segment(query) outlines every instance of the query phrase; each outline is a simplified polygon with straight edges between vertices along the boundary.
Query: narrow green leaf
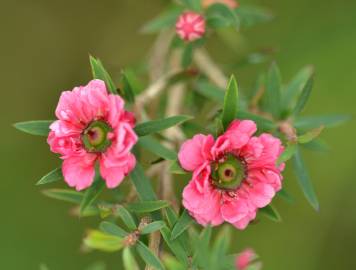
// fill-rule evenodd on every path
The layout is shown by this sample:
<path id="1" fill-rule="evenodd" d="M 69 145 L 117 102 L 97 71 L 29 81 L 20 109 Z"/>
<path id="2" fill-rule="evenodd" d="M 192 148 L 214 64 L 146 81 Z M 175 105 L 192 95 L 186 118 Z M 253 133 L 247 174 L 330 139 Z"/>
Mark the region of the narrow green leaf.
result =
<path id="1" fill-rule="evenodd" d="M 239 27 L 240 22 L 239 18 L 232 9 L 230 9 L 227 5 L 220 3 L 216 3 L 211 5 L 206 9 L 205 15 L 206 13 L 206 18 L 208 22 L 208 25 L 213 26 L 219 27 L 220 26 L 225 26 L 223 27 L 230 26 Z M 217 19 L 221 21 L 223 20 L 227 22 L 226 23 L 221 25 L 212 25 L 211 23 L 213 19 Z"/>
<path id="2" fill-rule="evenodd" d="M 136 246 L 136 249 L 139 254 L 146 264 L 151 266 L 158 270 L 164 270 L 165 268 L 161 262 L 157 257 L 156 255 L 152 253 L 152 252 L 145 244 L 140 241 L 139 241 Z"/>
<path id="3" fill-rule="evenodd" d="M 263 99 L 264 110 L 271 113 L 272 114 L 274 118 L 278 119 L 280 118 L 281 108 L 281 77 L 279 69 L 276 63 L 274 62 L 271 66 L 268 72 L 266 82 L 266 90 Z"/>
<path id="4" fill-rule="evenodd" d="M 168 254 L 164 254 L 163 257 L 163 261 L 168 270 L 186 270 L 187 268 L 187 267 L 181 264 L 179 260 L 178 260 L 174 257 Z"/>
<path id="5" fill-rule="evenodd" d="M 237 113 L 238 107 L 238 88 L 236 80 L 234 76 L 232 75 L 228 84 L 228 85 L 224 99 L 224 103 L 222 115 L 222 122 L 225 129 L 227 129 L 227 128 L 231 122 L 235 119 Z"/>
<path id="6" fill-rule="evenodd" d="M 199 80 L 196 85 L 196 86 L 195 90 L 199 93 L 207 98 L 217 102 L 222 103 L 224 102 L 224 91 L 221 89 L 212 84 L 205 80 Z"/>
<path id="7" fill-rule="evenodd" d="M 114 83 L 109 74 L 105 69 L 103 65 L 100 60 L 95 58 L 92 56 L 89 57 L 89 58 L 93 76 L 94 79 L 99 79 L 105 82 L 109 92 L 113 93 L 114 94 L 118 94 L 117 89 Z"/>
<path id="8" fill-rule="evenodd" d="M 176 160 L 172 162 L 170 166 L 170 173 L 175 174 L 187 174 L 188 172 L 183 169 L 180 165 L 178 160 Z"/>
<path id="9" fill-rule="evenodd" d="M 53 122 L 53 120 L 40 120 L 36 121 L 32 121 L 20 122 L 14 124 L 14 127 L 19 130 L 26 133 L 33 135 L 44 136 L 48 136 L 50 130 L 49 127 Z"/>
<path id="10" fill-rule="evenodd" d="M 52 183 L 60 180 L 63 179 L 62 170 L 61 168 L 56 168 L 41 178 L 36 184 L 37 185 L 41 185 L 49 183 Z"/>
<path id="11" fill-rule="evenodd" d="M 150 136 L 139 137 L 139 145 L 141 146 L 152 153 L 167 160 L 176 160 L 177 158 L 177 154 L 174 150 L 169 149 L 163 145 L 157 140 Z"/>
<path id="12" fill-rule="evenodd" d="M 315 210 L 319 211 L 319 203 L 317 198 L 312 184 L 310 180 L 305 166 L 299 149 L 298 148 L 293 158 L 294 167 L 295 173 L 301 188 L 306 198 Z"/>
<path id="13" fill-rule="evenodd" d="M 167 245 L 171 250 L 173 253 L 179 260 L 181 262 L 186 266 L 190 265 L 189 264 L 187 250 L 182 246 L 178 240 L 179 239 L 173 240 L 171 240 L 171 233 L 168 227 L 166 226 L 165 226 L 160 229 L 163 238 Z"/>
<path id="14" fill-rule="evenodd" d="M 318 137 L 324 128 L 324 126 L 321 126 L 321 127 L 314 129 L 300 136 L 298 136 L 298 143 L 303 144 L 309 143 L 311 141 Z"/>
<path id="15" fill-rule="evenodd" d="M 165 208 L 166 217 L 168 222 L 169 227 L 172 228 L 174 226 L 178 219 L 178 215 L 176 213 L 173 209 L 172 207 L 169 207 Z"/>
<path id="16" fill-rule="evenodd" d="M 138 136 L 143 136 L 158 132 L 169 128 L 173 126 L 181 124 L 187 121 L 192 119 L 192 117 L 191 116 L 181 115 L 176 115 L 178 116 L 174 116 L 158 120 L 155 120 L 137 124 L 135 128 L 135 131 Z"/>
<path id="17" fill-rule="evenodd" d="M 130 230 L 134 230 L 137 228 L 136 223 L 133 217 L 128 210 L 124 207 L 120 205 L 116 207 L 115 212 L 116 214 L 120 216 L 121 219 Z"/>
<path id="18" fill-rule="evenodd" d="M 174 26 L 178 17 L 182 12 L 182 7 L 178 7 L 174 6 L 175 7 L 171 8 L 154 19 L 145 24 L 143 28 L 142 27 L 142 32 L 147 33 L 152 33 L 159 32 L 160 30 Z"/>
<path id="19" fill-rule="evenodd" d="M 283 188 L 276 194 L 285 200 L 290 203 L 293 203 L 294 201 L 294 199 L 291 194 L 288 193 L 285 189 L 286 188 Z"/>
<path id="20" fill-rule="evenodd" d="M 295 128 L 302 130 L 306 130 L 321 127 L 319 126 L 330 127 L 335 127 L 340 125 L 350 120 L 352 118 L 348 115 L 325 115 L 321 116 L 316 116 L 300 117 L 295 120 L 294 123 Z"/>
<path id="21" fill-rule="evenodd" d="M 100 230 L 108 234 L 123 238 L 125 238 L 129 233 L 127 232 L 123 229 L 115 224 L 111 223 L 112 222 L 102 221 L 99 226 Z"/>
<path id="22" fill-rule="evenodd" d="M 273 221 L 278 222 L 282 221 L 281 217 L 277 210 L 270 204 L 263 208 L 259 209 L 259 213 L 260 213 L 267 217 Z"/>
<path id="23" fill-rule="evenodd" d="M 65 189 L 46 189 L 48 190 L 43 190 L 42 193 L 46 196 L 51 198 L 56 199 L 63 201 L 69 202 L 77 204 L 80 204 L 83 198 L 83 193 L 78 192 L 73 190 Z"/>
<path id="24" fill-rule="evenodd" d="M 203 267 L 210 263 L 205 259 L 210 257 L 210 243 L 212 232 L 212 227 L 210 226 L 206 226 L 201 232 L 198 239 L 194 239 L 196 248 L 194 249 L 194 253 L 192 263 L 192 265 L 197 266 Z"/>
<path id="25" fill-rule="evenodd" d="M 161 228 L 165 226 L 165 223 L 162 221 L 155 221 L 151 223 L 150 223 L 147 225 L 142 228 L 144 229 L 141 229 L 140 233 L 143 234 L 149 234 L 156 231 L 160 230 Z"/>
<path id="26" fill-rule="evenodd" d="M 326 152 L 330 150 L 330 148 L 325 141 L 319 138 L 317 138 L 307 143 L 301 145 L 305 148 L 309 150 L 321 152 Z"/>
<path id="27" fill-rule="evenodd" d="M 272 121 L 263 117 L 245 111 L 239 110 L 237 113 L 237 118 L 242 119 L 253 120 L 256 124 L 258 128 L 258 130 L 263 131 L 272 131 L 276 129 L 277 127 L 277 125 Z"/>
<path id="28" fill-rule="evenodd" d="M 120 237 L 115 236 L 108 234 L 102 232 L 97 230 L 91 230 L 87 233 L 89 234 L 84 238 L 84 242 L 85 246 L 90 247 L 88 248 L 100 250 L 106 252 L 114 252 L 119 250 L 124 247 L 123 246 L 123 239 Z"/>
<path id="29" fill-rule="evenodd" d="M 139 268 L 138 264 L 135 259 L 135 258 L 132 253 L 129 247 L 125 247 L 123 251 L 123 261 L 124 269 L 127 270 L 139 270 Z"/>
<path id="30" fill-rule="evenodd" d="M 293 111 L 292 115 L 296 116 L 300 114 L 304 108 L 307 101 L 310 95 L 313 85 L 313 77 L 311 77 L 307 82 L 304 87 L 300 96 Z"/>
<path id="31" fill-rule="evenodd" d="M 187 230 L 189 226 L 193 223 L 193 220 L 186 209 L 185 209 L 173 228 L 171 238 L 171 240 L 174 240 L 186 230 Z"/>
<path id="32" fill-rule="evenodd" d="M 145 176 L 143 169 L 140 164 L 136 164 L 136 165 L 135 169 L 131 172 L 130 176 L 133 183 L 139 196 L 140 200 L 145 201 L 153 201 L 157 199 L 156 195 L 153 189 L 149 179 Z"/>
<path id="33" fill-rule="evenodd" d="M 292 143 L 288 145 L 280 156 L 277 161 L 277 164 L 278 166 L 283 163 L 289 160 L 295 153 L 297 149 L 297 144 L 293 143 Z"/>
<path id="34" fill-rule="evenodd" d="M 146 201 L 148 200 L 144 201 L 132 203 L 128 203 L 126 207 L 130 210 L 137 213 L 147 213 L 156 211 L 169 206 L 170 204 L 170 202 L 162 200 L 150 201 Z"/>
<path id="35" fill-rule="evenodd" d="M 313 75 L 314 71 L 314 68 L 310 66 L 306 66 L 296 74 L 296 75 L 292 80 L 287 86 L 285 90 L 283 91 L 282 104 L 284 108 L 286 111 L 290 109 L 298 95 L 299 95 L 306 84 L 309 78 Z"/>
<path id="36" fill-rule="evenodd" d="M 241 25 L 241 27 L 250 27 L 255 25 L 256 24 L 262 23 L 270 21 L 273 17 L 273 16 L 270 11 L 267 10 L 259 7 L 243 5 L 239 7 L 235 10 L 235 11 L 240 21 Z"/>
<path id="37" fill-rule="evenodd" d="M 102 180 L 101 177 L 97 176 L 96 178 L 97 180 L 93 183 L 91 187 L 88 188 L 85 192 L 82 200 L 80 206 L 80 213 L 83 213 L 87 207 L 89 207 L 97 198 L 103 190 L 105 186 L 105 181 Z"/>
<path id="38" fill-rule="evenodd" d="M 125 71 L 122 72 L 123 91 L 123 92 L 125 100 L 129 102 L 130 103 L 134 103 L 135 99 L 135 92 L 131 83 L 128 76 L 127 75 Z"/>
<path id="39" fill-rule="evenodd" d="M 231 235 L 231 227 L 229 226 L 224 226 L 220 231 L 215 241 L 212 252 L 211 251 L 209 266 L 210 269 L 219 269 L 221 266 L 221 260 L 225 255 L 227 252 L 230 243 Z"/>
<path id="40" fill-rule="evenodd" d="M 182 4 L 186 6 L 186 8 L 191 9 L 189 10 L 200 11 L 202 9 L 201 2 L 201 0 L 181 0 Z"/>

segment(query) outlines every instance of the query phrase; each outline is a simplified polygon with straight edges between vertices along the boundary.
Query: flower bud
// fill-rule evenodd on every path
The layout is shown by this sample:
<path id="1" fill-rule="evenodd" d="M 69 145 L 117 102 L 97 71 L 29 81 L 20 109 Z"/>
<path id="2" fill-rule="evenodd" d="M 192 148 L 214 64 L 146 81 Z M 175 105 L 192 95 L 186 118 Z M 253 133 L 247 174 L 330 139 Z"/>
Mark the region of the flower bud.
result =
<path id="1" fill-rule="evenodd" d="M 178 36 L 182 39 L 186 41 L 193 41 L 198 39 L 202 37 L 205 33 L 205 20 L 203 16 L 197 13 L 188 11 L 180 15 L 176 23 L 176 32 Z"/>

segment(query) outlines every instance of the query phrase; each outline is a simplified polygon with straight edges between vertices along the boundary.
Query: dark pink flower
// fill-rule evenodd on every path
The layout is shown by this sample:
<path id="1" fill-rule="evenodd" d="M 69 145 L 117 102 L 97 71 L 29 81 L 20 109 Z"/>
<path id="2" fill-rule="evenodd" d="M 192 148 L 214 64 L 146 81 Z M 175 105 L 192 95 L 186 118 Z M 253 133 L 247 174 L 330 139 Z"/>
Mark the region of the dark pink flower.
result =
<path id="1" fill-rule="evenodd" d="M 186 41 L 192 41 L 196 40 L 200 38 L 204 35 L 205 31 L 205 20 L 203 16 L 197 13 L 189 11 L 184 13 L 180 15 L 176 23 L 176 32 L 180 38 Z"/>
<path id="2" fill-rule="evenodd" d="M 252 136 L 256 131 L 256 126 L 254 122 L 249 120 L 235 120 L 230 125 L 226 132 L 215 140 L 212 135 L 205 135 L 199 134 L 188 140 L 182 145 L 178 155 L 181 166 L 186 170 L 193 172 L 193 177 L 183 191 L 183 205 L 201 225 L 219 225 L 225 221 L 230 223 L 239 229 L 244 229 L 256 216 L 258 209 L 267 206 L 275 195 L 281 188 L 282 175 L 281 175 L 284 165 L 276 166 L 276 162 L 283 149 L 280 140 L 269 134 L 263 134 L 257 137 Z"/>
<path id="3" fill-rule="evenodd" d="M 101 175 L 106 182 L 107 188 L 114 188 L 118 186 L 126 175 L 134 168 L 136 161 L 134 156 L 130 151 L 137 141 L 137 137 L 133 129 L 135 122 L 133 114 L 124 110 L 124 102 L 120 96 L 114 95 L 108 93 L 104 82 L 100 80 L 92 80 L 85 86 L 76 87 L 71 91 L 64 91 L 61 96 L 55 112 L 58 119 L 50 127 L 50 132 L 47 141 L 52 152 L 60 154 L 63 161 L 62 171 L 65 179 L 69 186 L 74 187 L 78 190 L 84 189 L 90 186 L 93 182 L 95 171 L 95 165 L 98 160 Z"/>

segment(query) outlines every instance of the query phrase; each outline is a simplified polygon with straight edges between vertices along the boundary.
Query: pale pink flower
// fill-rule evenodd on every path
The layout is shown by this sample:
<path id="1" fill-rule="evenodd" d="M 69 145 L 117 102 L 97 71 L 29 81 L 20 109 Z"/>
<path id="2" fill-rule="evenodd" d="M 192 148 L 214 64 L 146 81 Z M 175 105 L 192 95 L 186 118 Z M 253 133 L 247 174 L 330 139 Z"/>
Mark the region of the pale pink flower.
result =
<path id="1" fill-rule="evenodd" d="M 239 3 L 237 1 L 233 0 L 202 0 L 202 6 L 205 8 L 209 7 L 211 5 L 218 3 L 224 4 L 230 8 L 233 9 L 237 8 L 239 5 Z"/>
<path id="2" fill-rule="evenodd" d="M 204 35 L 205 31 L 205 20 L 203 16 L 199 14 L 194 12 L 189 11 L 180 15 L 176 23 L 176 32 L 180 38 L 186 41 L 192 41 L 196 40 L 200 38 Z"/>
<path id="3" fill-rule="evenodd" d="M 93 183 L 95 172 L 95 163 L 99 162 L 100 173 L 108 188 L 114 188 L 118 186 L 129 172 L 134 168 L 136 161 L 134 156 L 130 151 L 137 141 L 137 137 L 133 129 L 135 122 L 133 114 L 124 110 L 124 100 L 119 96 L 108 93 L 104 82 L 100 80 L 92 80 L 85 86 L 76 87 L 71 91 L 64 91 L 61 96 L 55 112 L 57 120 L 51 124 L 47 141 L 52 152 L 60 154 L 63 161 L 62 170 L 65 180 L 69 186 L 74 187 L 79 191 L 88 187 Z"/>
<path id="4" fill-rule="evenodd" d="M 256 258 L 257 257 L 253 249 L 245 249 L 244 251 L 237 255 L 235 263 L 236 263 L 236 269 L 239 270 L 246 270 L 250 265 Z"/>
<path id="5" fill-rule="evenodd" d="M 276 162 L 283 149 L 280 140 L 269 134 L 263 134 L 257 137 L 251 137 L 256 131 L 256 126 L 254 122 L 249 120 L 236 120 L 231 123 L 226 132 L 215 140 L 212 135 L 205 135 L 199 134 L 188 140 L 181 147 L 178 157 L 181 165 L 185 170 L 193 172 L 192 178 L 183 191 L 183 205 L 196 220 L 200 224 L 204 226 L 209 224 L 215 226 L 227 221 L 239 229 L 244 229 L 256 216 L 258 209 L 267 206 L 280 188 L 282 179 L 281 173 L 285 165 L 276 166 Z"/>

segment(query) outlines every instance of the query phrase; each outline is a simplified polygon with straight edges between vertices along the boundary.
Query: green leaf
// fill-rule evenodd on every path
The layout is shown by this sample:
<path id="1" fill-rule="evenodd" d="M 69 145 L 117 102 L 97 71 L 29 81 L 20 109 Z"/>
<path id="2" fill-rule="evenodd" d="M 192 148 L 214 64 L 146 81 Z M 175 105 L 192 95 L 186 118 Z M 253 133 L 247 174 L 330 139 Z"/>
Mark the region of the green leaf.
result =
<path id="1" fill-rule="evenodd" d="M 50 130 L 49 127 L 53 122 L 53 120 L 36 120 L 38 121 L 33 121 L 19 122 L 14 124 L 14 127 L 19 130 L 26 133 L 33 135 L 44 136 L 48 136 Z"/>
<path id="2" fill-rule="evenodd" d="M 322 131 L 324 128 L 324 126 L 321 126 L 321 127 L 314 129 L 300 136 L 298 136 L 298 143 L 303 144 L 309 143 L 310 142 L 319 136 Z"/>
<path id="3" fill-rule="evenodd" d="M 82 214 L 88 206 L 89 207 L 94 202 L 103 190 L 105 186 L 105 181 L 102 180 L 101 177 L 97 176 L 97 180 L 93 183 L 91 187 L 88 188 L 85 192 L 82 200 L 80 206 L 80 214 Z"/>
<path id="4" fill-rule="evenodd" d="M 288 85 L 283 93 L 282 101 L 282 105 L 283 105 L 285 110 L 288 110 L 295 101 L 296 97 L 299 95 L 309 79 L 310 79 L 314 72 L 314 68 L 310 66 L 306 66 L 296 74 L 296 75 Z"/>
<path id="5" fill-rule="evenodd" d="M 151 266 L 159 270 L 163 270 L 165 269 L 163 265 L 159 259 L 157 257 L 145 244 L 140 241 L 139 241 L 136 246 L 136 249 L 139 254 L 146 264 Z"/>
<path id="6" fill-rule="evenodd" d="M 202 9 L 201 2 L 201 0 L 181 0 L 182 4 L 186 6 L 186 8 L 191 9 L 189 10 L 200 11 Z"/>
<path id="7" fill-rule="evenodd" d="M 131 172 L 130 176 L 133 183 L 139 196 L 140 200 L 145 201 L 153 201 L 157 199 L 156 195 L 153 189 L 149 179 L 145 176 L 143 169 L 140 164 L 136 164 L 136 165 L 135 169 Z"/>
<path id="8" fill-rule="evenodd" d="M 174 257 L 168 254 L 164 254 L 163 257 L 163 259 L 164 263 L 168 270 L 186 270 L 187 268 L 187 267 L 183 265 Z"/>
<path id="9" fill-rule="evenodd" d="M 185 45 L 182 56 L 181 63 L 182 67 L 185 69 L 189 67 L 191 65 L 193 56 L 193 47 L 192 43 L 189 43 Z"/>
<path id="10" fill-rule="evenodd" d="M 107 269 L 105 263 L 101 261 L 96 261 L 98 262 L 95 262 L 85 269 L 86 270 L 105 270 Z"/>
<path id="11" fill-rule="evenodd" d="M 243 6 L 238 7 L 235 11 L 240 21 L 241 27 L 250 27 L 256 25 L 254 24 L 262 23 L 270 21 L 273 17 L 273 15 L 268 10 L 258 7 L 242 5 Z"/>
<path id="12" fill-rule="evenodd" d="M 174 240 L 186 230 L 187 230 L 189 226 L 193 223 L 193 220 L 186 209 L 185 209 L 174 226 L 172 231 L 171 240 Z"/>
<path id="13" fill-rule="evenodd" d="M 307 143 L 301 145 L 305 148 L 314 151 L 322 152 L 326 152 L 330 150 L 330 149 L 326 142 L 323 140 L 319 138 L 317 138 Z"/>
<path id="14" fill-rule="evenodd" d="M 142 228 L 140 231 L 141 234 L 149 234 L 156 231 L 160 230 L 161 228 L 165 226 L 165 223 L 162 221 L 155 221 L 151 223 L 150 223 Z"/>
<path id="15" fill-rule="evenodd" d="M 318 211 L 319 209 L 319 203 L 317 198 L 313 187 L 303 161 L 299 148 L 298 148 L 293 158 L 294 168 L 296 176 L 298 180 L 300 186 L 306 198 L 314 209 Z"/>
<path id="16" fill-rule="evenodd" d="M 313 85 L 313 78 L 311 77 L 307 82 L 304 87 L 300 96 L 297 102 L 292 114 L 295 116 L 299 115 L 302 111 L 303 110 L 308 99 L 310 95 Z"/>
<path id="17" fill-rule="evenodd" d="M 154 19 L 147 23 L 146 23 L 142 29 L 142 32 L 147 33 L 153 33 L 161 31 L 161 30 L 166 28 L 173 27 L 175 24 L 179 15 L 181 14 L 183 10 L 182 7 L 178 7 L 174 6 L 175 7 L 171 8 Z"/>
<path id="18" fill-rule="evenodd" d="M 274 61 L 270 67 L 270 68 L 267 75 L 266 84 L 266 90 L 264 94 L 263 99 L 264 110 L 271 113 L 272 114 L 274 118 L 279 119 L 281 111 L 281 77 L 279 69 L 276 63 Z"/>
<path id="19" fill-rule="evenodd" d="M 43 190 L 42 193 L 46 196 L 51 198 L 56 199 L 63 201 L 69 202 L 77 204 L 80 204 L 83 198 L 83 193 L 78 192 L 73 190 L 65 189 L 46 189 L 48 190 Z"/>
<path id="20" fill-rule="evenodd" d="M 137 228 L 136 223 L 133 217 L 126 208 L 120 205 L 116 207 L 115 213 L 120 216 L 120 217 L 125 224 L 130 230 L 134 230 Z"/>
<path id="21" fill-rule="evenodd" d="M 177 221 L 178 220 L 178 216 L 175 211 L 174 211 L 172 207 L 167 207 L 165 210 L 166 216 L 168 223 L 169 227 L 172 228 Z"/>
<path id="22" fill-rule="evenodd" d="M 297 144 L 293 143 L 292 143 L 288 145 L 280 156 L 277 161 L 277 164 L 278 166 L 283 163 L 289 160 L 295 153 L 297 149 Z"/>
<path id="23" fill-rule="evenodd" d="M 221 265 L 221 260 L 227 252 L 230 243 L 231 235 L 231 231 L 230 226 L 223 226 L 222 231 L 221 229 L 215 241 L 212 252 L 211 251 L 209 266 L 210 269 L 219 269 Z"/>
<path id="24" fill-rule="evenodd" d="M 118 94 L 117 89 L 114 83 L 109 74 L 105 69 L 103 65 L 100 60 L 95 58 L 92 56 L 89 57 L 93 76 L 94 79 L 99 79 L 105 82 L 106 85 L 108 89 L 108 91 L 114 94 Z"/>
<path id="25" fill-rule="evenodd" d="M 139 145 L 141 146 L 152 153 L 167 160 L 176 160 L 177 158 L 177 154 L 174 150 L 169 149 L 163 145 L 157 140 L 150 136 L 139 137 Z"/>
<path id="26" fill-rule="evenodd" d="M 194 249 L 194 253 L 192 263 L 192 265 L 197 266 L 203 267 L 203 268 L 210 262 L 206 259 L 210 257 L 210 243 L 212 232 L 212 227 L 210 226 L 206 226 L 201 232 L 198 239 L 194 239 L 196 243 L 195 244 L 196 248 Z"/>
<path id="27" fill-rule="evenodd" d="M 139 136 L 143 136 L 158 132 L 169 128 L 173 126 L 181 124 L 187 121 L 192 119 L 192 117 L 191 116 L 181 115 L 176 115 L 178 116 L 174 116 L 158 120 L 155 120 L 137 124 L 135 128 L 134 129 L 137 135 Z"/>
<path id="28" fill-rule="evenodd" d="M 173 253 L 179 260 L 181 262 L 186 266 L 188 266 L 189 265 L 188 256 L 187 252 L 177 239 L 175 240 L 171 240 L 171 233 L 168 227 L 166 226 L 165 226 L 160 229 L 163 238 L 167 245 L 171 250 Z"/>
<path id="29" fill-rule="evenodd" d="M 36 184 L 37 185 L 41 185 L 49 183 L 52 183 L 60 180 L 63 179 L 62 170 L 61 168 L 56 168 L 41 178 Z"/>
<path id="30" fill-rule="evenodd" d="M 253 120 L 256 124 L 258 128 L 258 130 L 263 131 L 272 131 L 276 129 L 277 127 L 277 125 L 273 122 L 270 120 L 265 118 L 258 115 L 253 114 L 249 112 L 243 111 L 241 111 L 241 110 L 237 112 L 237 118 L 242 119 Z"/>
<path id="31" fill-rule="evenodd" d="M 259 213 L 260 213 L 267 217 L 273 221 L 278 222 L 282 221 L 281 217 L 277 210 L 270 204 L 263 208 L 259 209 Z"/>
<path id="32" fill-rule="evenodd" d="M 115 224 L 111 223 L 112 222 L 102 221 L 99 226 L 100 230 L 108 234 L 123 238 L 125 238 L 129 233 L 127 232 L 123 229 Z"/>
<path id="33" fill-rule="evenodd" d="M 128 205 L 126 207 L 130 210 L 137 213 L 147 213 L 156 211 L 169 206 L 170 204 L 170 202 L 162 200 L 150 201 L 145 200 L 145 201 L 138 202 L 126 204 Z"/>
<path id="34" fill-rule="evenodd" d="M 122 74 L 123 89 L 123 93 L 125 100 L 129 102 L 130 103 L 134 103 L 135 101 L 135 92 L 133 87 L 125 71 L 123 71 Z"/>
<path id="35" fill-rule="evenodd" d="M 124 269 L 127 270 L 139 270 L 139 267 L 129 247 L 125 247 L 123 251 L 123 261 Z"/>
<path id="36" fill-rule="evenodd" d="M 294 122 L 295 129 L 296 128 L 302 130 L 317 128 L 321 126 L 330 127 L 335 127 L 340 125 L 351 119 L 352 118 L 348 115 L 326 115 L 322 116 L 315 116 L 303 117 L 297 118 Z"/>
<path id="37" fill-rule="evenodd" d="M 239 27 L 240 22 L 238 17 L 233 10 L 228 7 L 227 5 L 220 3 L 214 3 L 216 4 L 209 5 L 209 6 L 206 10 L 206 14 L 207 24 L 212 27 L 230 26 Z M 224 20 L 227 23 L 223 23 Z M 219 21 L 218 25 L 217 21 Z"/>
<path id="38" fill-rule="evenodd" d="M 232 75 L 228 84 L 228 85 L 224 99 L 224 103 L 222 115 L 222 122 L 225 129 L 227 129 L 227 128 L 231 122 L 235 119 L 237 113 L 238 107 L 238 88 L 236 80 L 234 76 Z"/>
<path id="39" fill-rule="evenodd" d="M 218 103 L 223 103 L 224 101 L 224 91 L 221 89 L 212 84 L 205 80 L 199 80 L 196 85 L 196 86 L 195 90 L 199 93 L 207 98 L 211 99 L 213 101 L 220 102 Z"/>
<path id="40" fill-rule="evenodd" d="M 89 234 L 84 238 L 84 242 L 85 246 L 90 247 L 88 248 L 100 250 L 106 252 L 114 252 L 119 250 L 124 247 L 123 246 L 123 239 L 120 237 L 115 236 L 107 234 L 97 230 L 91 230 L 87 233 Z"/>
<path id="41" fill-rule="evenodd" d="M 172 162 L 170 166 L 170 170 L 169 168 L 170 173 L 175 174 L 187 174 L 188 172 L 183 169 L 180 165 L 178 160 L 176 160 Z"/>
<path id="42" fill-rule="evenodd" d="M 278 195 L 285 200 L 290 203 L 293 203 L 294 201 L 294 199 L 291 194 L 288 193 L 285 189 L 286 188 L 282 188 L 277 194 Z"/>

